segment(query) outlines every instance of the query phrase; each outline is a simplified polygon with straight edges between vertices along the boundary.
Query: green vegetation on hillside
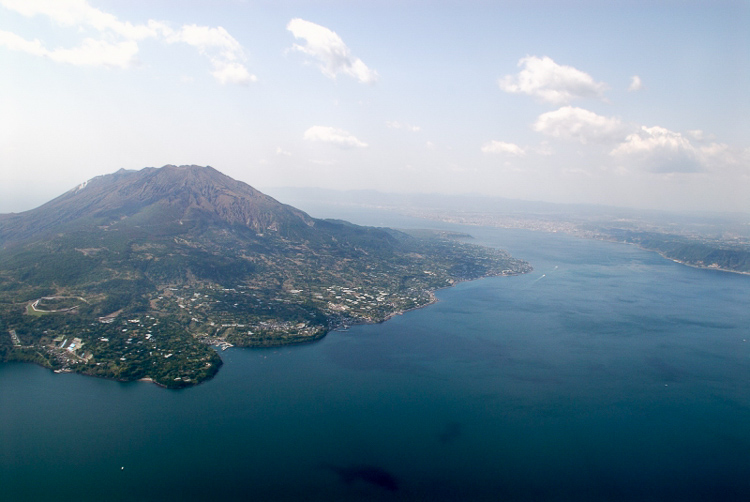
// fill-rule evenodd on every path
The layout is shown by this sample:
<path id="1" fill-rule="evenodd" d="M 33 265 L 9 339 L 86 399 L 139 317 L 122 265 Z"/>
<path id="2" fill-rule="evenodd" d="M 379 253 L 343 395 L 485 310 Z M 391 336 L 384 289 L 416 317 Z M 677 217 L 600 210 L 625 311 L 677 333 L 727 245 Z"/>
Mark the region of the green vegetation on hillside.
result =
<path id="1" fill-rule="evenodd" d="M 433 290 L 464 280 L 494 275 L 507 275 L 527 272 L 530 266 L 499 251 L 447 240 L 418 240 L 401 234 L 403 249 L 364 250 L 355 246 L 337 253 L 322 253 L 301 245 L 276 254 L 249 255 L 246 250 L 215 256 L 191 247 L 149 246 L 135 242 L 124 252 L 99 252 L 97 258 L 78 263 L 79 271 L 67 266 L 59 277 L 50 272 L 64 260 L 65 253 L 44 256 L 49 262 L 42 267 L 16 256 L 10 259 L 15 268 L 3 268 L 0 274 L 4 286 L 0 292 L 0 360 L 31 361 L 57 370 L 72 371 L 126 381 L 147 378 L 172 389 L 192 385 L 214 375 L 222 362 L 210 345 L 256 347 L 308 342 L 321 338 L 331 329 L 357 323 L 382 322 L 393 314 L 430 304 Z M 11 343 L 11 329 L 17 335 L 20 345 Z"/>

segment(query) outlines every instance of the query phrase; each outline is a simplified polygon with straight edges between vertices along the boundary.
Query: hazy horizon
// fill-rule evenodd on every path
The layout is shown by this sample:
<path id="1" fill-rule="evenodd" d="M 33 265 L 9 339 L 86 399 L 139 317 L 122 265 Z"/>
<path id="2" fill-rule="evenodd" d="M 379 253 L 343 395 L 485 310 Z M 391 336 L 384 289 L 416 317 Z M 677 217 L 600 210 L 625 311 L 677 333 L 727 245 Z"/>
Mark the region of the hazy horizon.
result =
<path id="1" fill-rule="evenodd" d="M 85 0 L 38 1 L 0 0 L 0 62 L 7 77 L 0 82 L 0 213 L 30 210 L 97 175 L 166 164 L 206 164 L 255 187 L 304 187 L 341 190 L 370 189 L 386 193 L 473 194 L 519 200 L 676 211 L 750 212 L 750 104 L 745 97 L 750 84 L 750 4 L 743 2 L 460 2 L 267 2 L 181 3 L 179 9 L 164 1 L 143 3 Z"/>
<path id="2" fill-rule="evenodd" d="M 533 214 L 540 211 L 570 217 L 583 214 L 607 216 L 600 211 L 612 211 L 620 216 L 628 215 L 653 216 L 670 216 L 694 220 L 711 219 L 744 221 L 750 215 L 750 211 L 740 211 L 725 210 L 705 211 L 686 209 L 667 209 L 628 207 L 611 204 L 590 202 L 558 202 L 487 195 L 474 192 L 456 193 L 422 192 L 387 192 L 369 188 L 339 189 L 311 186 L 307 187 L 287 186 L 252 186 L 281 202 L 309 212 L 312 216 L 326 218 L 339 218 L 330 212 L 331 208 L 344 206 L 371 207 L 429 208 L 451 211 L 496 212 L 512 212 Z M 20 206 L 0 214 L 17 214 L 34 210 L 81 186 L 80 183 L 47 198 L 41 192 L 38 199 L 24 198 Z M 319 208 L 325 208 L 323 215 L 313 214 Z"/>

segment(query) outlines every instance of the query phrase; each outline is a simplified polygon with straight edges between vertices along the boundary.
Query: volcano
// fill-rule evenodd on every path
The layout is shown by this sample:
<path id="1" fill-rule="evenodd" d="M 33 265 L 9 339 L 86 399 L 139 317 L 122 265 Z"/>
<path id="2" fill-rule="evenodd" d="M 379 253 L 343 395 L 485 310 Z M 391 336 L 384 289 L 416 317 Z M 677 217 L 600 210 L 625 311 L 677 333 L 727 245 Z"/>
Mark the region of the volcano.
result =
<path id="1" fill-rule="evenodd" d="M 51 367 L 126 380 L 146 377 L 168 387 L 191 385 L 214 375 L 221 361 L 209 345 L 269 346 L 314 341 L 332 329 L 356 323 L 386 321 L 391 315 L 434 302 L 432 291 L 465 280 L 494 275 L 508 275 L 530 271 L 530 265 L 501 251 L 472 245 L 447 237 L 445 232 L 411 234 L 391 229 L 359 226 L 344 221 L 316 219 L 210 167 L 170 165 L 95 177 L 37 208 L 23 213 L 0 215 L 0 335 L 0 359 L 27 360 Z"/>

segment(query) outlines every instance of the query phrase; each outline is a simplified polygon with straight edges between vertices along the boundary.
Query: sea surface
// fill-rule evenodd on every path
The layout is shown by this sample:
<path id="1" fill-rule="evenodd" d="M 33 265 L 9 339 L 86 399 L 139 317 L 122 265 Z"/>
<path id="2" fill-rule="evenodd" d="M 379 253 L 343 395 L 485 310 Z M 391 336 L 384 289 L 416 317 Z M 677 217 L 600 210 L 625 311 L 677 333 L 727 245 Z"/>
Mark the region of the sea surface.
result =
<path id="1" fill-rule="evenodd" d="M 466 282 L 437 293 L 440 302 L 375 325 L 356 326 L 312 344 L 274 349 L 231 349 L 220 353 L 226 363 L 214 379 L 191 389 L 171 391 L 143 382 L 126 384 L 72 374 L 57 374 L 30 364 L 0 364 L 0 500 L 42 500 L 280 500 L 715 501 L 748 501 L 750 492 L 750 277 L 686 267 L 634 247 L 547 233 L 441 225 L 473 234 L 477 243 L 500 247 L 533 264 L 535 271 L 527 275 Z M 404 226 L 440 226 L 403 220 Z"/>

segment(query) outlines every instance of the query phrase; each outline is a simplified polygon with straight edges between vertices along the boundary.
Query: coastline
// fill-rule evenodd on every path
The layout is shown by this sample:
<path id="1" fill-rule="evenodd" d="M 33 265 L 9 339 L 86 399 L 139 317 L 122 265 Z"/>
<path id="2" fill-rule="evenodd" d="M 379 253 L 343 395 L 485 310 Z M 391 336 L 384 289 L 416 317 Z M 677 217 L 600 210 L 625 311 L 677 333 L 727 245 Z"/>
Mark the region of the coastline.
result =
<path id="1" fill-rule="evenodd" d="M 692 264 L 678 259 L 672 258 L 660 252 L 651 250 L 637 246 L 646 251 L 655 252 L 664 258 L 668 259 L 676 263 L 687 266 L 693 268 L 704 270 L 712 270 L 721 272 L 732 273 L 742 275 L 746 275 L 750 276 L 750 272 L 740 271 L 718 267 L 709 266 Z"/>
<path id="2" fill-rule="evenodd" d="M 345 331 L 349 327 L 357 325 L 381 324 L 397 316 L 433 305 L 439 301 L 435 293 L 438 291 L 451 288 L 460 283 L 495 277 L 507 277 L 520 275 L 531 272 L 534 268 L 529 265 L 529 270 L 506 274 L 501 272 L 488 274 L 469 279 L 460 279 L 448 285 L 424 292 L 428 295 L 428 302 L 407 309 L 393 311 L 380 320 L 355 319 L 346 319 L 350 322 L 343 322 L 339 325 L 332 325 L 329 329 L 310 338 L 285 341 L 260 345 L 249 345 L 245 346 L 228 344 L 228 342 L 211 339 L 207 340 L 214 349 L 219 354 L 219 349 L 225 350 L 229 348 L 270 348 L 304 344 L 317 342 L 327 336 L 332 331 Z M 125 383 L 132 382 L 138 382 L 151 383 L 165 389 L 174 390 L 195 386 L 213 378 L 218 372 L 224 361 L 219 356 L 220 363 L 214 373 L 205 379 L 175 386 L 163 384 L 150 377 L 144 377 L 132 380 L 126 380 L 88 373 L 84 371 L 78 371 L 72 368 L 53 368 L 37 362 L 36 364 L 49 369 L 57 374 L 66 373 L 72 373 Z"/>
<path id="3" fill-rule="evenodd" d="M 699 265 L 671 257 L 665 253 L 654 249 L 650 249 L 639 244 L 611 239 L 604 239 L 590 238 L 590 239 L 619 244 L 631 245 L 644 251 L 657 254 L 663 258 L 667 259 L 675 263 L 700 270 L 709 270 L 742 275 L 750 275 L 750 272 L 728 269 L 716 266 Z M 569 234 L 575 236 L 575 234 Z M 580 237 L 585 239 L 586 237 Z"/>
<path id="4" fill-rule="evenodd" d="M 632 245 L 644 251 L 655 253 L 666 259 L 670 260 L 676 263 L 693 268 L 705 270 L 712 270 L 729 273 L 744 275 L 750 275 L 750 271 L 745 271 L 730 269 L 714 266 L 700 265 L 683 261 L 669 256 L 663 252 L 655 249 L 651 249 L 634 242 L 629 242 L 601 236 L 589 235 L 577 229 L 561 229 L 559 232 L 576 238 L 621 244 Z M 473 222 L 456 222 L 450 219 L 438 219 L 435 220 L 447 223 L 456 223 L 469 226 L 485 227 L 514 230 L 526 230 L 534 232 L 553 233 L 558 233 L 557 230 L 537 229 L 512 226 L 485 224 Z"/>
<path id="5" fill-rule="evenodd" d="M 444 288 L 440 288 L 435 290 L 426 292 L 429 297 L 429 301 L 423 305 L 416 306 L 411 308 L 399 311 L 396 311 L 387 315 L 382 321 L 370 322 L 366 322 L 363 324 L 380 324 L 385 322 L 391 319 L 396 316 L 403 315 L 408 312 L 414 311 L 420 309 L 425 308 L 438 302 L 439 301 L 434 293 L 441 289 L 446 289 L 452 287 L 456 284 L 458 284 L 458 281 L 450 286 Z"/>
<path id="6" fill-rule="evenodd" d="M 464 279 L 458 280 L 447 286 L 440 287 L 433 290 L 425 291 L 429 296 L 429 301 L 423 305 L 416 306 L 411 308 L 399 311 L 395 311 L 387 315 L 383 320 L 377 321 L 366 321 L 354 323 L 352 325 L 380 324 L 385 322 L 396 316 L 420 309 L 425 308 L 440 301 L 435 294 L 438 291 L 449 289 L 461 283 L 496 277 L 509 277 L 521 275 L 532 272 L 534 268 L 530 266 L 529 270 L 525 272 L 518 272 L 510 274 L 505 274 L 501 273 L 495 274 L 489 274 L 471 279 Z M 337 331 L 341 328 L 335 328 L 329 331 Z M 346 329 L 350 326 L 347 326 L 343 329 Z"/>

